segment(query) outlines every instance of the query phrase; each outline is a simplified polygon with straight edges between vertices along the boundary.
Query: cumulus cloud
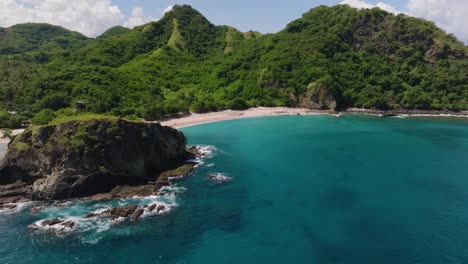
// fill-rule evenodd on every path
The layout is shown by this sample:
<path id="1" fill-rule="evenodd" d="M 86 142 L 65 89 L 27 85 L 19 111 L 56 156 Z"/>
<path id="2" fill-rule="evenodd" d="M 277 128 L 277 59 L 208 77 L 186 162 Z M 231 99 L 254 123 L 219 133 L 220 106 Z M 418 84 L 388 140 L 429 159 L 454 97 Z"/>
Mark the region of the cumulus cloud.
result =
<path id="1" fill-rule="evenodd" d="M 91 37 L 97 36 L 109 28 L 118 25 L 122 25 L 130 28 L 147 23 L 155 19 L 150 16 L 145 16 L 144 9 L 138 6 L 134 6 L 130 15 L 127 19 L 118 6 L 112 3 L 112 0 L 80 0 L 76 1 L 62 0 L 0 0 L 0 27 L 8 27 L 20 23 L 33 22 L 55 24 L 71 30 L 77 31 Z M 173 6 L 171 5 L 164 9 L 163 14 L 172 10 Z"/>
<path id="2" fill-rule="evenodd" d="M 341 4 L 346 4 L 352 7 L 360 9 L 371 9 L 377 7 L 388 12 L 396 14 L 400 13 L 404 13 L 397 10 L 393 7 L 390 5 L 383 2 L 379 2 L 375 5 L 371 4 L 361 0 L 345 0 L 340 3 Z"/>
<path id="3" fill-rule="evenodd" d="M 155 19 L 149 16 L 145 17 L 144 13 L 144 9 L 140 7 L 134 7 L 131 15 L 128 19 L 124 24 L 125 27 L 133 28 L 133 27 L 144 24 Z"/>
<path id="4" fill-rule="evenodd" d="M 126 27 L 132 28 L 149 22 L 152 21 L 156 20 L 156 19 L 150 16 L 145 16 L 144 13 L 144 9 L 140 7 L 134 7 L 131 15 L 128 19 L 123 25 Z M 173 9 L 173 5 L 168 5 L 163 11 L 161 15 L 163 15 L 168 12 L 169 12 Z"/>
<path id="5" fill-rule="evenodd" d="M 464 0 L 409 0 L 408 9 L 411 15 L 424 18 L 435 22 L 440 27 L 450 33 L 454 34 L 466 43 L 468 43 L 468 17 L 467 13 L 468 9 L 468 1 Z"/>
<path id="6" fill-rule="evenodd" d="M 7 27 L 15 24 L 29 22 L 43 22 L 62 26 L 69 29 L 77 31 L 89 36 L 95 36 L 101 33 L 105 30 L 111 27 L 122 23 L 124 16 L 118 6 L 112 4 L 111 0 L 83 0 L 77 1 L 55 0 L 0 0 L 0 26 Z"/>
<path id="7" fill-rule="evenodd" d="M 163 11 L 163 15 L 164 14 L 171 11 L 173 9 L 173 5 L 171 5 L 167 6 Z"/>

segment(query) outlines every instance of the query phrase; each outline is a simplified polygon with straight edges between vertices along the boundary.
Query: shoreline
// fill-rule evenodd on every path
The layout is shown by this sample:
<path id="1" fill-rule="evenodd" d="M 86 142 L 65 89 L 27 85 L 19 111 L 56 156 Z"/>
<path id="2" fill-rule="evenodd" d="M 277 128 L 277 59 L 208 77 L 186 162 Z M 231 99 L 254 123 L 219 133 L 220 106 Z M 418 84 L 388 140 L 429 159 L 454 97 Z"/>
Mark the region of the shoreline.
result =
<path id="1" fill-rule="evenodd" d="M 164 126 L 169 126 L 177 129 L 187 127 L 204 124 L 237 119 L 257 117 L 277 116 L 298 115 L 324 115 L 328 114 L 332 115 L 336 112 L 323 110 L 314 110 L 302 108 L 274 107 L 258 107 L 256 108 L 251 108 L 244 110 L 226 110 L 218 112 L 200 113 L 192 113 L 186 116 L 172 118 L 159 122 Z"/>
<path id="2" fill-rule="evenodd" d="M 3 138 L 3 130 L 0 130 L 0 144 L 8 144 L 11 140 L 8 138 Z M 13 129 L 15 130 L 10 130 L 12 131 L 12 135 L 15 136 L 23 132 L 26 129 Z"/>
<path id="3" fill-rule="evenodd" d="M 245 110 L 226 110 L 218 112 L 200 113 L 192 113 L 186 116 L 172 118 L 159 122 L 165 126 L 169 126 L 177 129 L 187 127 L 204 124 L 244 118 L 274 116 L 299 115 L 330 115 L 337 116 L 354 114 L 363 115 L 369 115 L 385 117 L 392 117 L 396 116 L 407 117 L 445 117 L 468 118 L 468 111 L 453 112 L 451 111 L 419 110 L 390 110 L 386 111 L 382 110 L 365 109 L 359 108 L 352 108 L 339 112 L 327 110 L 316 110 L 301 108 L 275 107 L 258 107 Z"/>
<path id="4" fill-rule="evenodd" d="M 374 115 L 386 117 L 398 116 L 409 117 L 453 117 L 468 118 L 468 111 L 462 111 L 458 112 L 443 110 L 403 110 L 405 109 L 397 110 L 380 110 L 357 108 L 350 108 L 340 113 L 347 114 L 353 114 Z"/>
<path id="5" fill-rule="evenodd" d="M 226 110 L 217 112 L 201 113 L 191 113 L 185 116 L 179 116 L 160 121 L 151 121 L 152 123 L 159 122 L 164 126 L 168 126 L 178 129 L 198 125 L 237 119 L 259 117 L 297 115 L 330 115 L 337 116 L 351 114 L 369 115 L 385 117 L 399 116 L 404 117 L 445 117 L 468 118 L 468 111 L 453 112 L 453 111 L 419 110 L 380 110 L 357 108 L 350 108 L 340 112 L 337 112 L 329 110 L 315 110 L 303 108 L 275 107 L 257 107 L 244 110 Z M 11 140 L 7 138 L 1 138 L 4 132 L 0 129 L 0 144 L 8 144 Z M 25 129 L 16 129 L 11 131 L 13 135 L 17 135 L 23 132 Z"/>

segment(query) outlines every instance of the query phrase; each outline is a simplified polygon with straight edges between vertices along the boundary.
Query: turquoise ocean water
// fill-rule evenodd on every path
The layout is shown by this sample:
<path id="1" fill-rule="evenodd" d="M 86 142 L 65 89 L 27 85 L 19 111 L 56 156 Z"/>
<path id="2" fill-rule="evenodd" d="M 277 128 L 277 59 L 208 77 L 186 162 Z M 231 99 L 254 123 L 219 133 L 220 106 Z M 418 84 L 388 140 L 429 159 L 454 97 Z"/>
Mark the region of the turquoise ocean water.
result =
<path id="1" fill-rule="evenodd" d="M 175 186 L 167 189 L 165 197 L 112 201 L 105 204 L 83 203 L 56 204 L 38 212 L 31 212 L 31 208 L 38 205 L 24 205 L 20 211 L 0 213 L 0 263 L 286 263 L 422 263 L 468 263 L 468 120 L 454 120 L 381 118 L 368 116 L 287 116 L 235 120 L 184 128 L 189 143 L 213 146 L 212 152 L 192 176 L 178 181 Z M 137 224 L 126 222 L 114 223 L 85 221 L 79 217 L 91 210 L 99 210 L 116 205 L 136 202 L 142 204 L 152 201 L 168 204 L 171 209 L 167 214 L 145 217 Z M 78 231 L 67 234 L 32 230 L 27 227 L 42 218 L 58 217 L 74 219 L 80 224 Z M 212 182 L 206 177 L 214 172 L 230 177 L 231 181 L 223 183 Z"/>

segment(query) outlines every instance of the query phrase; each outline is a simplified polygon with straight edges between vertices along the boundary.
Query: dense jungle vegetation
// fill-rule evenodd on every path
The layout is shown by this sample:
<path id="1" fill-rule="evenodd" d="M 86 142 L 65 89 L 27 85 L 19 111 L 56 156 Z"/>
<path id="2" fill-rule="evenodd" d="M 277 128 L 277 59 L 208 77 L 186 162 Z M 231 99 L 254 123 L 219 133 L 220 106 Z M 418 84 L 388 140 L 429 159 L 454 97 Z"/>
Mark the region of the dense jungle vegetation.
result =
<path id="1" fill-rule="evenodd" d="M 193 8 L 184 5 L 175 7 L 160 20 L 130 29 L 115 26 L 95 39 L 53 25 L 28 23 L 0 29 L 0 127 L 18 127 L 26 119 L 38 124 L 46 123 L 58 116 L 72 115 L 78 111 L 152 120 L 158 120 L 167 116 L 192 111 L 201 112 L 262 106 L 298 106 L 303 95 L 318 87 L 334 98 L 339 109 L 350 107 L 393 109 L 468 110 L 468 72 L 467 47 L 453 36 L 436 27 L 434 23 L 400 14 L 396 16 L 379 9 L 359 10 L 342 5 L 331 7 L 322 6 L 312 9 L 277 33 L 263 35 L 257 32 L 241 32 L 230 26 L 215 26 Z"/>

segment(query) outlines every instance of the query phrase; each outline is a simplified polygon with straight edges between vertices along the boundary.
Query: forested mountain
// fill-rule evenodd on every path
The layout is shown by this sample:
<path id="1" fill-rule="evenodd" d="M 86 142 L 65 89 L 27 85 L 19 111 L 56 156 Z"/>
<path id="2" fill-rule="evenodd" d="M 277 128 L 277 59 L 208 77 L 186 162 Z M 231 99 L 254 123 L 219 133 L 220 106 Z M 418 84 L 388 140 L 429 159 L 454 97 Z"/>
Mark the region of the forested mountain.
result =
<path id="1" fill-rule="evenodd" d="M 0 30 L 0 109 L 22 113 L 14 121 L 31 117 L 42 110 L 41 116 L 64 114 L 78 101 L 83 103 L 85 111 L 123 116 L 132 115 L 152 120 L 180 112 L 195 111 L 199 112 L 260 106 L 298 106 L 322 109 L 356 107 L 387 109 L 442 109 L 457 110 L 468 109 L 468 48 L 453 36 L 445 33 L 431 22 L 402 15 L 394 15 L 378 9 L 358 10 L 342 5 L 331 7 L 322 6 L 312 9 L 278 33 L 263 35 L 257 32 L 241 32 L 229 26 L 215 26 L 193 8 L 184 5 L 175 7 L 160 20 L 130 30 L 122 27 L 113 27 L 96 39 L 88 39 L 80 34 L 57 27 L 43 24 L 24 24 Z M 4 111 L 0 119 L 7 120 L 7 115 Z"/>

